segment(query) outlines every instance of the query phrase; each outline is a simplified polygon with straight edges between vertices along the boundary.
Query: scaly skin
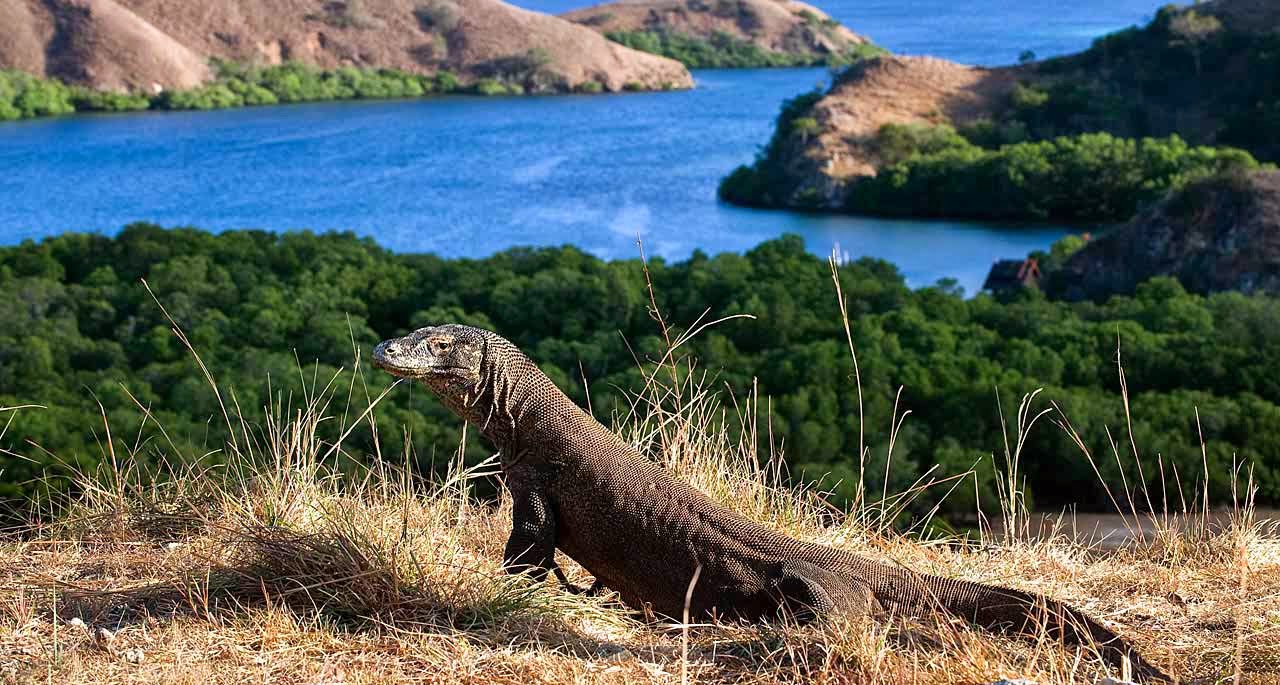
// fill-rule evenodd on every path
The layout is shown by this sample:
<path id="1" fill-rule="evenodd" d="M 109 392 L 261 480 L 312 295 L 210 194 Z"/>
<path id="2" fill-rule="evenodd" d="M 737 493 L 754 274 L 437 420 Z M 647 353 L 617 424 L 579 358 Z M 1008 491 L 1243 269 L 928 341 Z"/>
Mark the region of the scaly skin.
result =
<path id="1" fill-rule="evenodd" d="M 697 569 L 701 569 L 688 606 L 694 615 L 716 614 L 754 620 L 787 614 L 803 618 L 874 612 L 887 608 L 918 615 L 939 608 L 986 628 L 1030 634 L 1043 625 L 1054 638 L 1073 644 L 1096 643 L 1112 666 L 1128 658 L 1138 679 L 1169 681 L 1169 677 L 1140 657 L 1125 640 L 1083 613 L 1057 601 L 1031 593 L 918 573 L 846 552 L 794 539 L 749 520 L 717 503 L 639 453 L 573 403 L 513 344 L 492 332 L 457 324 L 420 329 L 405 337 L 382 342 L 374 351 L 374 364 L 398 377 L 421 380 L 450 410 L 474 425 L 500 450 L 504 478 L 513 498 L 513 529 L 504 553 L 505 568 L 543 578 L 550 572 L 565 583 L 554 556 L 557 548 L 595 576 L 597 586 L 615 590 L 626 604 L 674 618 L 683 615 L 686 592 Z"/>

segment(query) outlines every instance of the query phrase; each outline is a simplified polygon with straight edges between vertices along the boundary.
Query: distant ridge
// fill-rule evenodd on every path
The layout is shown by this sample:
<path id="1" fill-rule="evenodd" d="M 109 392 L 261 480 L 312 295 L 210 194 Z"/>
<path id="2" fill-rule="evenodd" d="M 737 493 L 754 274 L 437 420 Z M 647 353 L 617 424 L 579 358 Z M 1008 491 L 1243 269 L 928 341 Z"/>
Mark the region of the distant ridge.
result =
<path id="1" fill-rule="evenodd" d="M 210 58 L 257 64 L 296 61 L 323 68 L 355 67 L 392 68 L 413 73 L 454 72 L 465 82 L 493 76 L 531 61 L 548 74 L 551 90 L 572 90 L 587 84 L 598 90 L 682 88 L 693 85 L 687 70 L 678 62 L 613 44 L 595 32 L 559 18 L 517 8 L 498 0 L 220 0 L 211 3 L 180 0 L 0 0 L 0 25 L 5 26 L 0 46 L 0 66 L 106 90 L 143 92 L 194 87 L 211 78 Z"/>

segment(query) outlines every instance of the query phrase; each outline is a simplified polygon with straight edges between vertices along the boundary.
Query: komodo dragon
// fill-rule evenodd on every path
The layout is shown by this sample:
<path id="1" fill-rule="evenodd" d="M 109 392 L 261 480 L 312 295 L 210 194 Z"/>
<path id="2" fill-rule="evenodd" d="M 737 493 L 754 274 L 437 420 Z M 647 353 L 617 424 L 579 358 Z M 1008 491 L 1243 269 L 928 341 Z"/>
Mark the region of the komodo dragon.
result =
<path id="1" fill-rule="evenodd" d="M 1125 640 L 1077 610 L 1040 595 L 918 573 L 817 544 L 796 540 L 733 513 L 644 456 L 574 404 L 516 345 L 489 331 L 453 324 L 426 328 L 379 344 L 373 352 L 374 364 L 397 377 L 420 380 L 455 414 L 474 425 L 499 449 L 503 476 L 513 499 L 513 530 L 503 553 L 506 568 L 544 579 L 549 571 L 569 587 L 553 556 L 557 547 L 595 576 L 597 587 L 615 590 L 626 604 L 671 617 L 681 617 L 694 572 L 701 568 L 688 603 L 692 615 L 716 614 L 752 620 L 785 614 L 809 618 L 835 613 L 860 614 L 891 606 L 901 612 L 920 613 L 937 606 L 984 627 L 1026 633 L 1043 624 L 1051 636 L 1075 644 L 1094 642 L 1113 666 L 1128 656 L 1139 679 L 1169 681 L 1167 676 L 1136 654 Z"/>

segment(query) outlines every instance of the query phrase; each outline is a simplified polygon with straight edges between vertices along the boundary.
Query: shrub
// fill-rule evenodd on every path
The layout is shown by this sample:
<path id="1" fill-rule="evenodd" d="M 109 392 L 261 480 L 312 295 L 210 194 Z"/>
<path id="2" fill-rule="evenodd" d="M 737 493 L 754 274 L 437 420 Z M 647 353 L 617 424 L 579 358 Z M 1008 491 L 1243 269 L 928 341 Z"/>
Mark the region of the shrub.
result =
<path id="1" fill-rule="evenodd" d="M 261 67 L 216 60 L 212 63 L 216 76 L 213 82 L 194 89 L 166 91 L 155 95 L 140 93 L 118 93 L 68 86 L 56 80 L 39 78 L 17 71 L 0 71 L 0 120 L 36 117 L 83 111 L 126 111 L 152 109 L 192 110 L 357 98 L 398 98 L 421 97 L 429 93 L 458 92 L 462 87 L 454 73 L 442 70 L 430 77 L 396 70 L 349 67 L 328 71 L 298 63 Z M 532 50 L 520 59 L 522 64 L 545 64 L 545 51 Z M 508 84 L 503 92 L 522 93 L 524 87 Z"/>
<path id="2" fill-rule="evenodd" d="M 798 137 L 805 142 L 811 137 L 816 136 L 820 130 L 820 126 L 816 119 L 809 117 L 802 117 L 793 120 L 791 128 L 791 135 Z"/>
<path id="3" fill-rule="evenodd" d="M 1229 148 L 1192 147 L 1176 136 L 1163 139 L 1124 139 L 1101 133 L 1057 138 L 1047 141 L 1020 143 L 989 150 L 972 145 L 946 126 L 930 131 L 915 127 L 885 126 L 876 140 L 881 149 L 890 150 L 891 160 L 873 177 L 854 181 L 845 207 L 854 212 L 895 215 L 967 217 L 993 219 L 1053 219 L 1089 221 L 1123 221 L 1142 206 L 1189 182 L 1227 172 L 1258 167 L 1257 162 L 1245 151 Z"/>
<path id="4" fill-rule="evenodd" d="M 472 87 L 474 92 L 481 95 L 490 96 L 504 95 L 509 94 L 508 86 L 495 79 L 489 78 L 485 78 L 477 81 Z"/>
<path id="5" fill-rule="evenodd" d="M 434 88 L 436 92 L 446 93 L 458 91 L 461 86 L 457 77 L 452 71 L 443 70 L 436 73 L 434 79 Z"/>
<path id="6" fill-rule="evenodd" d="M 224 83 L 216 83 L 211 85 L 189 90 L 179 91 L 166 91 L 157 102 L 158 106 L 164 109 L 179 110 L 205 110 L 240 106 L 244 105 L 244 99 Z"/>
<path id="7" fill-rule="evenodd" d="M 662 30 L 620 31 L 606 32 L 606 37 L 630 48 L 675 59 L 690 68 L 737 68 L 792 67 L 820 65 L 842 66 L 885 53 L 884 49 L 868 44 L 855 44 L 836 54 L 774 52 L 725 32 L 715 32 L 708 39 Z"/>
<path id="8" fill-rule="evenodd" d="M 84 88 L 78 88 L 73 91 L 72 103 L 76 111 L 87 111 L 118 112 L 145 110 L 151 107 L 151 100 L 147 95 L 104 91 L 100 91 Z"/>
<path id="9" fill-rule="evenodd" d="M 38 117 L 70 113 L 75 111 L 72 90 L 59 81 L 40 79 L 18 71 L 4 69 L 0 74 L 0 119 L 14 119 Z"/>
<path id="10" fill-rule="evenodd" d="M 383 22 L 369 15 L 362 0 L 340 0 L 326 4 L 326 14 L 319 18 L 330 25 L 339 28 L 351 28 L 365 30 L 383 28 Z"/>
<path id="11" fill-rule="evenodd" d="M 416 6 L 414 10 L 414 15 L 423 31 L 431 31 L 446 33 L 453 31 L 459 22 L 459 12 L 456 4 L 448 0 L 432 0 L 431 2 L 423 3 Z"/>

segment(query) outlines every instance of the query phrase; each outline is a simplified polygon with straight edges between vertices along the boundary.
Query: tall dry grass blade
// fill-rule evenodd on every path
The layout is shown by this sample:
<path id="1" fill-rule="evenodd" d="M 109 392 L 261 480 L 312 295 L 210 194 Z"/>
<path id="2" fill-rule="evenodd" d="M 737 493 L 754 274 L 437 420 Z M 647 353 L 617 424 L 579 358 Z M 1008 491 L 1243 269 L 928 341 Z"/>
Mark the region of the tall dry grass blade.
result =
<path id="1" fill-rule="evenodd" d="M 235 431 L 220 390 L 214 377 L 180 326 L 173 318 L 150 287 L 145 279 L 141 279 L 142 284 L 157 306 L 171 325 L 171 330 L 186 349 L 191 353 L 220 407 L 233 447 L 233 451 L 238 451 Z"/>
<path id="2" fill-rule="evenodd" d="M 829 264 L 836 293 L 842 323 L 854 368 L 854 376 L 858 402 L 859 437 L 858 448 L 859 472 L 859 482 L 855 493 L 854 508 L 858 507 L 863 500 L 864 491 L 865 451 L 865 421 L 863 395 L 860 372 L 855 345 L 851 330 L 846 301 L 839 278 L 839 256 L 833 248 L 833 252 L 829 260 Z"/>

